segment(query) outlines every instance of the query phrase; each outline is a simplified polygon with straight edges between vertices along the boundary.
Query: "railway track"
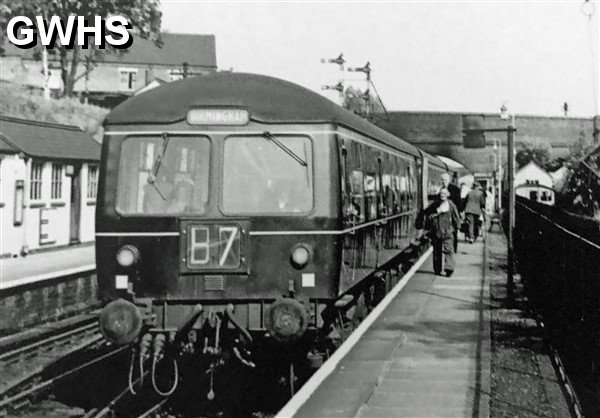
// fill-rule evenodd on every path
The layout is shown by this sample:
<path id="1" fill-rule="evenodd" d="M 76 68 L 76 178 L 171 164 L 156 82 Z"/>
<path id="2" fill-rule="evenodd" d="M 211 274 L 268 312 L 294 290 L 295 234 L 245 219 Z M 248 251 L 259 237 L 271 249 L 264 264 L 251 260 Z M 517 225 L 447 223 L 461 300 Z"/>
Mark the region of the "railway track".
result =
<path id="1" fill-rule="evenodd" d="M 67 367 L 56 367 L 57 362 L 65 357 L 89 350 L 103 348 L 107 350 L 106 343 L 98 330 L 96 314 L 92 313 L 70 322 L 67 329 L 58 327 L 53 329 L 40 338 L 33 339 L 29 338 L 21 342 L 12 342 L 0 355 L 0 367 L 2 371 L 0 383 L 0 416 L 4 416 L 24 408 L 32 404 L 52 387 L 56 382 L 106 358 L 115 354 L 118 350 L 111 350 L 100 356 L 96 356 L 87 361 L 77 361 Z"/>

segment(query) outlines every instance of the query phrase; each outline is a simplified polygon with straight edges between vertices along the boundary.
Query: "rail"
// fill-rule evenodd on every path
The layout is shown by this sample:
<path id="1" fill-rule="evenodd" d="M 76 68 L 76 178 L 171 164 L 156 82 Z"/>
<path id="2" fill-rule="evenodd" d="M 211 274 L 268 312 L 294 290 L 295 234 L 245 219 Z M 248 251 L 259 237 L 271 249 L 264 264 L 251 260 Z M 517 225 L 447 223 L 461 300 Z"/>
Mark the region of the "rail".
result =
<path id="1" fill-rule="evenodd" d="M 39 340 L 19 345 L 4 352 L 0 356 L 0 362 L 3 371 L 2 375 L 3 385 L 0 403 L 0 416 L 5 415 L 9 412 L 18 410 L 31 403 L 30 399 L 56 382 L 82 369 L 103 359 L 105 357 L 100 357 L 84 364 L 78 364 L 44 379 L 43 373 L 58 359 L 89 348 L 95 345 L 104 344 L 98 328 L 96 315 L 92 314 L 84 316 L 74 328 L 64 331 L 59 328 L 49 335 Z M 108 354 L 113 355 L 114 351 Z"/>

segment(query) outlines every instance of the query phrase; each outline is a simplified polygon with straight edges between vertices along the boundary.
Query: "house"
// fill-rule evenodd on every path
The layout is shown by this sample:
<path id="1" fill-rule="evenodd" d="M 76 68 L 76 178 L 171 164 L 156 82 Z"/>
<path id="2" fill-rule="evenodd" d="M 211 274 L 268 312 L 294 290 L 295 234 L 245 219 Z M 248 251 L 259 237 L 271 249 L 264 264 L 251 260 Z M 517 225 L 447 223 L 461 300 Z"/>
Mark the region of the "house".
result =
<path id="1" fill-rule="evenodd" d="M 553 180 L 552 176 L 536 163 L 532 161 L 526 165 L 519 169 L 515 174 L 514 183 L 516 195 L 520 196 L 542 203 L 549 205 L 554 205 L 555 201 L 555 192 L 553 188 Z"/>
<path id="2" fill-rule="evenodd" d="M 158 48 L 152 41 L 135 36 L 132 46 L 121 53 L 107 52 L 102 60 L 95 63 L 87 76 L 83 76 L 86 71 L 85 58 L 80 61 L 77 73 L 82 76 L 73 87 L 76 94 L 86 96 L 92 103 L 109 107 L 113 107 L 156 79 L 174 81 L 188 75 L 200 75 L 216 71 L 216 52 L 214 35 L 162 33 L 163 46 Z M 33 50 L 25 50 L 8 43 L 5 46 L 5 55 L 0 58 L 0 80 L 7 81 L 35 88 L 43 88 L 44 82 L 42 62 L 35 59 Z M 54 90 L 60 89 L 62 85 L 59 57 L 49 53 L 50 65 L 49 87 Z"/>
<path id="3" fill-rule="evenodd" d="M 1 229 L 0 256 L 8 257 L 35 251 L 94 241 L 95 208 L 98 179 L 98 164 L 100 156 L 100 145 L 77 127 L 0 116 L 0 225 Z"/>

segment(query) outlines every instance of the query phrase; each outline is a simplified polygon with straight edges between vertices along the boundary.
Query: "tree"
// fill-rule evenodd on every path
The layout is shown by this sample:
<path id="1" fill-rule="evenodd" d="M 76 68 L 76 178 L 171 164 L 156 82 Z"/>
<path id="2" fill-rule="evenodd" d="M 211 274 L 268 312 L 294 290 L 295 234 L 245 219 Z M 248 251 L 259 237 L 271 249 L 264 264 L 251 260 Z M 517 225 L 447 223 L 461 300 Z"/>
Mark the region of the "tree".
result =
<path id="1" fill-rule="evenodd" d="M 353 112 L 362 116 L 366 116 L 366 94 L 360 89 L 349 86 L 344 92 L 343 107 Z M 385 112 L 384 108 L 378 98 L 369 93 L 369 114 L 379 113 L 380 114 Z"/>
<path id="2" fill-rule="evenodd" d="M 521 148 L 516 153 L 515 158 L 518 169 L 533 161 L 541 167 L 545 169 L 549 166 L 551 149 L 552 149 L 551 145 L 546 142 L 538 140 L 527 140 L 520 143 Z"/>
<path id="3" fill-rule="evenodd" d="M 161 46 L 160 28 L 162 15 L 159 9 L 159 0 L 11 0 L 11 2 L 3 2 L 0 6 L 0 24 L 2 28 L 2 37 L 0 41 L 0 46 L 4 45 L 8 22 L 14 16 L 26 16 L 35 21 L 35 16 L 43 16 L 48 19 L 52 16 L 58 16 L 64 21 L 71 15 L 82 16 L 89 22 L 94 22 L 94 16 L 100 16 L 105 19 L 111 16 L 122 16 L 130 22 L 133 31 L 145 39 L 151 39 L 159 46 Z M 72 97 L 75 83 L 92 71 L 96 62 L 101 61 L 106 53 L 117 54 L 126 52 L 108 46 L 104 49 L 100 49 L 88 41 L 88 45 L 80 46 L 76 43 L 72 48 L 67 48 L 57 40 L 54 48 L 48 50 L 48 54 L 59 62 L 63 85 L 62 96 Z M 37 60 L 42 58 L 42 46 L 36 48 L 34 56 Z M 78 72 L 79 64 L 83 61 L 87 64 L 83 72 Z"/>

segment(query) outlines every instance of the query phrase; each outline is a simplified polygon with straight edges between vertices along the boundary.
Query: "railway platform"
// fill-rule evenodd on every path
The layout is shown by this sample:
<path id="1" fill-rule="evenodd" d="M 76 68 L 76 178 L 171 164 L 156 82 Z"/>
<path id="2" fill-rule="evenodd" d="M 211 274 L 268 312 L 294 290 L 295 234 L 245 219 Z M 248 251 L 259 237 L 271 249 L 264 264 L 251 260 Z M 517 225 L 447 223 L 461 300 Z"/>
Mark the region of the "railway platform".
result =
<path id="1" fill-rule="evenodd" d="M 431 256 L 405 276 L 404 288 L 383 307 L 380 314 L 350 348 L 349 340 L 332 356 L 333 364 L 327 371 L 327 362 L 277 415 L 283 417 L 462 417 L 489 416 L 491 342 L 490 338 L 489 285 L 485 272 L 485 246 L 481 241 L 474 244 L 460 244 L 457 256 L 457 269 L 451 278 L 434 275 Z"/>
<path id="2" fill-rule="evenodd" d="M 0 259 L 0 289 L 5 289 L 17 286 L 22 286 L 28 284 L 53 278 L 57 276 L 75 273 L 80 271 L 91 270 L 95 269 L 95 249 L 94 245 L 86 245 L 58 250 L 31 254 L 24 257 Z"/>
<path id="3" fill-rule="evenodd" d="M 0 321 L 0 335 L 5 336 L 30 328 L 35 331 L 35 327 L 80 313 L 97 304 L 97 282 L 95 272 L 95 245 L 87 245 L 61 250 L 32 254 L 25 257 L 0 259 L 0 309 L 3 313 L 3 321 Z"/>

